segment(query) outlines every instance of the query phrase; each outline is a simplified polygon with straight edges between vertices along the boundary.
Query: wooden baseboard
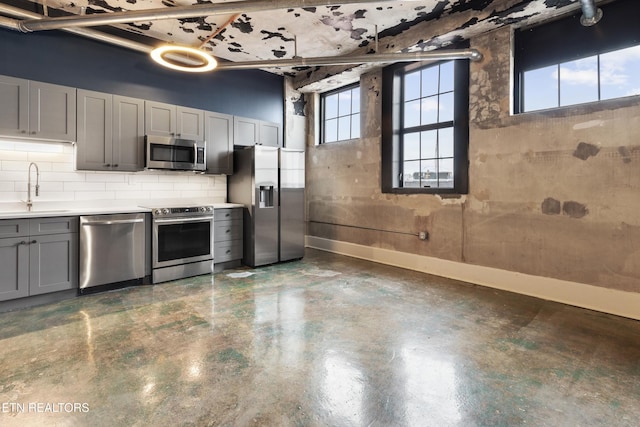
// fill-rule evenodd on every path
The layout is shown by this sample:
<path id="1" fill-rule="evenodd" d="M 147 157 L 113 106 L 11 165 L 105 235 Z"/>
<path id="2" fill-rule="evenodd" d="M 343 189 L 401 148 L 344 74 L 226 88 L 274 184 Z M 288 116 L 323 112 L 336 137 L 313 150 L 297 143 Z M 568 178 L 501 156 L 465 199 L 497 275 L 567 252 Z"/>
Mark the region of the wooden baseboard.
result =
<path id="1" fill-rule="evenodd" d="M 525 274 L 516 272 L 446 260 L 442 259 L 343 242 L 306 235 L 306 246 L 312 248 L 417 271 L 526 295 L 634 319 L 640 321 L 640 293 L 635 293 L 599 287 L 581 283 Z"/>

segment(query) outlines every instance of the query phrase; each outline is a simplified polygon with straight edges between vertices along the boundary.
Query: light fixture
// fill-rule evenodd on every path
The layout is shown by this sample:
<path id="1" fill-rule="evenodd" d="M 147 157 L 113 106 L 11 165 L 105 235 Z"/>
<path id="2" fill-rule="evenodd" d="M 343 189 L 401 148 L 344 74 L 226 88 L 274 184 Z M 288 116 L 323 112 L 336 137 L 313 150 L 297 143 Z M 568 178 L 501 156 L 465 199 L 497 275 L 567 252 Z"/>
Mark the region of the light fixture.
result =
<path id="1" fill-rule="evenodd" d="M 150 54 L 153 60 L 162 66 L 179 71 L 192 72 L 203 72 L 210 71 L 216 68 L 217 62 L 214 58 L 207 53 L 199 49 L 185 46 L 173 45 L 164 45 L 152 50 Z"/>

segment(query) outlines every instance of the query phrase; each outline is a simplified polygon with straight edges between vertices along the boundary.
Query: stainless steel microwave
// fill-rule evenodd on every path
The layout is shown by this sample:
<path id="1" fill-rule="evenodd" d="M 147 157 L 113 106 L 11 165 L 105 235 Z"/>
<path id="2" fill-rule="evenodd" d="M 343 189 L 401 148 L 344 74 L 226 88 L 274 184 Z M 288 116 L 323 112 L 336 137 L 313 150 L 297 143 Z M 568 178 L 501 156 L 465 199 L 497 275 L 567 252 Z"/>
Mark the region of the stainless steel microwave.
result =
<path id="1" fill-rule="evenodd" d="M 205 142 L 154 135 L 145 135 L 145 169 L 166 169 L 173 170 L 206 171 Z"/>

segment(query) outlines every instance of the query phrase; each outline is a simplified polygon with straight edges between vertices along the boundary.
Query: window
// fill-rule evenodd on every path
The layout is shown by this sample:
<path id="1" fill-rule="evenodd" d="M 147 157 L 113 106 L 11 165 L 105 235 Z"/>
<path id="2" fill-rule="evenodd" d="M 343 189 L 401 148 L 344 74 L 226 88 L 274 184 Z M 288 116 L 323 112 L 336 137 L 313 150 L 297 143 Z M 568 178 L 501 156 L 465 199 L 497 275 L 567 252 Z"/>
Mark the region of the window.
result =
<path id="1" fill-rule="evenodd" d="M 603 6 L 603 19 L 593 27 L 582 27 L 579 22 L 582 11 L 562 20 L 515 32 L 516 99 L 515 112 L 527 112 L 548 109 L 618 98 L 640 94 L 640 85 L 637 78 L 640 72 L 640 39 L 635 17 L 640 13 L 640 3 L 634 0 L 620 0 L 615 3 Z"/>
<path id="2" fill-rule="evenodd" d="M 354 84 L 321 95 L 321 121 L 322 125 L 321 136 L 321 143 L 327 143 L 355 139 L 360 137 L 360 89 L 359 84 Z"/>
<path id="3" fill-rule="evenodd" d="M 468 92 L 469 70 L 468 61 L 460 60 L 426 65 L 422 64 L 397 64 L 385 68 L 383 72 L 383 139 L 382 186 L 383 192 L 406 193 L 466 193 L 468 169 Z"/>

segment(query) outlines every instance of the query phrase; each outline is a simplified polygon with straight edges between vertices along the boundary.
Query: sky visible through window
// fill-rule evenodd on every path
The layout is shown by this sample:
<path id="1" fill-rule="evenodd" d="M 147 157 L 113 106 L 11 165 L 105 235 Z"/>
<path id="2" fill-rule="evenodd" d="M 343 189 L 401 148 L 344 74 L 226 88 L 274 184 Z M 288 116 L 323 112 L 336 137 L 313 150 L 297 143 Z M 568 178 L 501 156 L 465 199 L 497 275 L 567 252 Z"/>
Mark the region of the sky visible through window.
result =
<path id="1" fill-rule="evenodd" d="M 618 98 L 640 94 L 640 46 L 633 47 L 593 56 L 524 72 L 523 81 L 523 111 L 533 111 L 609 99 Z"/>
<path id="2" fill-rule="evenodd" d="M 403 124 L 405 131 L 403 135 L 403 188 L 453 188 L 454 156 L 453 122 L 454 116 L 454 71 L 453 62 L 447 62 L 439 65 L 429 67 L 406 74 L 403 78 L 404 97 Z"/>
<path id="3" fill-rule="evenodd" d="M 333 142 L 360 138 L 360 86 L 345 89 L 345 90 L 328 95 L 324 97 L 324 142 Z"/>

